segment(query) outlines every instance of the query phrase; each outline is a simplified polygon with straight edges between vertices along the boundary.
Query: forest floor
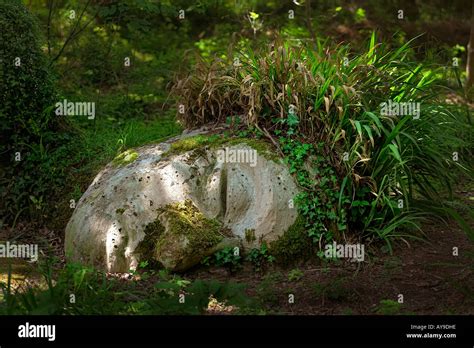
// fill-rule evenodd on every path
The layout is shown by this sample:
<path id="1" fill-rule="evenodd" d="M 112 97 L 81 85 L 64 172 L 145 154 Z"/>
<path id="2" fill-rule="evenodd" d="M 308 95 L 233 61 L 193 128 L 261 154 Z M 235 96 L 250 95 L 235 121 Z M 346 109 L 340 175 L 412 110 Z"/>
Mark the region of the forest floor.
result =
<path id="1" fill-rule="evenodd" d="M 340 261 L 323 264 L 319 261 L 301 266 L 296 269 L 270 269 L 262 274 L 255 273 L 250 265 L 243 270 L 231 276 L 223 268 L 198 269 L 188 277 L 195 279 L 203 279 L 230 280 L 248 285 L 247 292 L 249 296 L 259 299 L 265 313 L 330 315 L 371 314 L 426 314 L 430 315 L 451 314 L 474 314 L 474 245 L 463 231 L 453 222 L 448 224 L 431 222 L 423 225 L 424 240 L 398 241 L 393 247 L 393 253 L 383 253 L 378 249 L 369 250 L 365 262 Z M 463 183 L 464 190 L 455 192 L 456 201 L 465 206 L 474 207 L 474 191 L 469 183 Z M 294 295 L 294 303 L 290 303 L 289 294 Z M 400 295 L 403 295 L 403 303 L 399 303 Z"/>
<path id="2" fill-rule="evenodd" d="M 315 314 L 320 315 L 345 314 L 474 314 L 474 246 L 457 226 L 435 225 L 426 225 L 424 231 L 431 238 L 426 241 L 410 242 L 410 246 L 401 243 L 394 248 L 393 254 L 381 254 L 373 255 L 363 263 L 341 262 L 337 264 L 309 264 L 298 267 L 299 273 L 292 269 L 284 270 L 276 268 L 270 269 L 263 274 L 255 273 L 250 265 L 233 275 L 221 268 L 200 269 L 188 276 L 193 279 L 201 279 L 230 280 L 248 285 L 248 295 L 259 299 L 266 313 L 293 314 Z M 453 256 L 453 247 L 458 247 L 459 256 Z M 289 303 L 289 294 L 294 294 L 294 303 Z M 398 303 L 399 295 L 403 295 L 403 304 Z"/>
<path id="3" fill-rule="evenodd" d="M 456 224 L 426 223 L 422 228 L 426 238 L 422 240 L 397 241 L 393 246 L 393 253 L 382 252 L 380 246 L 367 249 L 364 262 L 335 261 L 323 262 L 319 259 L 291 268 L 282 268 L 273 264 L 257 273 L 247 261 L 238 271 L 231 273 L 225 268 L 212 266 L 208 267 L 201 266 L 180 276 L 185 279 L 190 280 L 200 279 L 207 280 L 230 281 L 247 285 L 246 294 L 258 303 L 258 308 L 251 313 L 265 314 L 332 315 L 373 314 L 474 314 L 474 245 Z M 20 224 L 13 230 L 0 230 L 0 240 L 16 239 L 16 243 L 38 243 L 44 255 L 54 255 L 64 261 L 62 240 L 57 234 L 45 228 L 39 229 L 30 224 Z M 42 282 L 36 266 L 20 259 L 13 264 L 13 284 Z M 474 190 L 456 192 L 457 201 L 466 206 L 474 207 Z M 0 258 L 0 281 L 5 281 L 8 273 L 6 258 Z M 145 281 L 151 285 L 158 280 L 155 275 Z M 224 307 L 216 312 L 232 313 L 233 309 Z M 403 303 L 398 302 L 403 295 Z M 457 254 L 453 248 L 457 248 Z"/>

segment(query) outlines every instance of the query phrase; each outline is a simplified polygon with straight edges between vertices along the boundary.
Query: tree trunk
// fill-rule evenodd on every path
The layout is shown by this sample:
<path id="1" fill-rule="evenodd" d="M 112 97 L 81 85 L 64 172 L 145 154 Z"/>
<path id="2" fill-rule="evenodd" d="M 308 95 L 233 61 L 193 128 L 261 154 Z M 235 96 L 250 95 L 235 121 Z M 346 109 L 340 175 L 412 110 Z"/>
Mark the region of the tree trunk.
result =
<path id="1" fill-rule="evenodd" d="M 471 24 L 470 37 L 467 52 L 467 62 L 466 66 L 467 80 L 467 88 L 471 87 L 474 83 L 474 3 L 473 1 L 472 7 Z"/>
<path id="2" fill-rule="evenodd" d="M 316 42 L 316 37 L 312 24 L 311 11 L 312 13 L 311 6 L 311 0 L 306 0 L 305 5 L 306 19 L 308 30 L 310 34 L 312 40 L 315 45 Z M 472 33 L 471 31 L 471 35 L 472 37 Z"/>

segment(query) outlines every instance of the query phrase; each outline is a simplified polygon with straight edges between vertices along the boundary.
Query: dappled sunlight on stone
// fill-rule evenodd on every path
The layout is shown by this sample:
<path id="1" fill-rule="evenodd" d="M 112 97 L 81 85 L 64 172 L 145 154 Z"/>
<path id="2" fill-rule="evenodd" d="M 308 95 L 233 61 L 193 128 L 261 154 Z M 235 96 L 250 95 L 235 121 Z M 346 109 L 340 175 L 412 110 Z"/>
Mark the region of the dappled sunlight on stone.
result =
<path id="1" fill-rule="evenodd" d="M 278 239 L 293 223 L 298 215 L 294 206 L 289 204 L 297 192 L 296 186 L 285 165 L 273 160 L 266 143 L 262 141 L 233 138 L 226 139 L 213 137 L 203 132 L 196 136 L 179 137 L 164 143 L 133 149 L 138 155 L 134 161 L 119 167 L 109 164 L 98 176 L 80 200 L 66 229 L 66 250 L 73 249 L 72 260 L 82 260 L 100 268 L 105 266 L 108 272 L 125 272 L 136 267 L 139 262 L 145 260 L 164 262 L 173 271 L 183 271 L 195 265 L 210 252 L 215 252 L 214 247 L 221 248 L 231 245 L 249 249 Z M 161 209 L 188 201 L 207 219 L 215 220 L 221 227 L 224 240 L 181 255 L 195 235 L 204 234 L 199 227 L 191 228 L 192 234 L 181 233 L 172 241 L 172 227 L 167 227 L 154 231 L 151 225 L 159 223 L 165 226 L 171 216 L 164 217 Z M 220 160 L 218 154 L 224 148 L 230 153 L 246 154 L 251 152 L 255 156 L 226 157 Z M 253 229 L 256 238 L 247 239 L 245 232 Z M 168 236 L 164 239 L 160 237 L 164 233 Z"/>

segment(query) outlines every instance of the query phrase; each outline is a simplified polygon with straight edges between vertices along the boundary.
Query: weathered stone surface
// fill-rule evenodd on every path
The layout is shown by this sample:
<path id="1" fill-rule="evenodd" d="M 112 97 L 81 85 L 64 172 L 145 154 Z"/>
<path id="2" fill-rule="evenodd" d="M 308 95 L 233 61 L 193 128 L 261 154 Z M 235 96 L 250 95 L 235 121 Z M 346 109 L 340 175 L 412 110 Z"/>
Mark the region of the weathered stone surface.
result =
<path id="1" fill-rule="evenodd" d="M 151 257 L 170 270 L 182 271 L 198 263 L 204 257 L 225 246 L 239 244 L 245 248 L 257 247 L 264 241 L 268 243 L 277 239 L 292 225 L 297 216 L 296 209 L 290 207 L 289 202 L 297 192 L 295 184 L 285 165 L 272 160 L 275 156 L 265 150 L 266 146 L 260 146 L 256 159 L 253 163 L 232 162 L 233 157 L 222 160 L 223 151 L 253 151 L 256 143 L 243 140 L 234 140 L 228 143 L 221 141 L 192 148 L 180 153 L 179 146 L 172 147 L 180 137 L 166 142 L 130 150 L 125 155 L 119 156 L 101 171 L 80 200 L 67 226 L 65 243 L 66 253 L 70 259 L 95 266 L 113 272 L 125 272 L 136 267 L 141 260 Z M 178 216 L 182 219 L 180 226 L 188 225 L 188 229 L 175 229 Z M 214 232 L 206 236 L 210 239 L 202 238 L 211 228 Z M 185 209 L 195 214 L 186 218 Z M 148 233 L 157 226 L 158 233 Z M 184 137 L 191 137 L 197 133 L 190 132 Z M 201 243 L 193 244 L 197 239 Z"/>

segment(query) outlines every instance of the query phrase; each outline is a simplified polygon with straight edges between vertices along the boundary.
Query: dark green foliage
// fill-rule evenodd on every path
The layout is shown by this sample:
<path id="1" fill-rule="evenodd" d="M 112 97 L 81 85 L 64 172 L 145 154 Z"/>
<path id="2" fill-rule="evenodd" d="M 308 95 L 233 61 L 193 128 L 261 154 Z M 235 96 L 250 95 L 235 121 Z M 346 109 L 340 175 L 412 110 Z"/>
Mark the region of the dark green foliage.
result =
<path id="1" fill-rule="evenodd" d="M 2 135 L 0 139 L 0 165 L 5 169 L 0 172 L 0 215 L 9 222 L 24 209 L 33 206 L 33 210 L 38 210 L 41 218 L 42 206 L 60 182 L 64 173 L 61 161 L 68 156 L 63 146 L 69 139 L 67 134 L 62 131 L 64 124 L 55 114 L 53 110 L 57 95 L 48 66 L 48 62 L 41 49 L 41 40 L 37 21 L 19 1 L 2 1 L 0 3 L 0 55 L 1 66 L 0 75 L 0 131 Z M 22 159 L 16 162 L 15 157 L 18 152 Z"/>
<path id="2" fill-rule="evenodd" d="M 230 272 L 234 272 L 241 268 L 242 257 L 240 255 L 238 248 L 231 247 L 227 247 L 221 250 L 220 250 L 214 254 L 214 263 L 218 266 L 227 268 Z"/>
<path id="3" fill-rule="evenodd" d="M 240 255 L 240 251 L 235 247 L 227 247 L 221 250 L 217 251 L 214 255 L 204 258 L 201 262 L 202 265 L 207 266 L 215 265 L 219 267 L 225 267 L 232 273 L 240 269 L 244 260 L 251 263 L 256 271 L 262 271 L 264 267 L 274 262 L 275 258 L 271 255 L 270 251 L 264 242 L 260 247 L 249 250 L 244 259 Z"/>
<path id="4" fill-rule="evenodd" d="M 297 182 L 303 190 L 295 198 L 295 202 L 298 207 L 298 212 L 305 220 L 305 227 L 309 237 L 316 243 L 323 237 L 328 242 L 335 237 L 339 237 L 341 232 L 346 230 L 346 210 L 337 210 L 339 194 L 338 179 L 335 172 L 323 151 L 324 143 L 320 143 L 316 146 L 303 142 L 296 136 L 299 119 L 291 112 L 286 119 L 276 120 L 276 123 L 285 124 L 287 128 L 284 132 L 278 131 L 281 148 L 289 168 L 290 174 L 294 174 Z M 308 163 L 312 166 L 308 169 Z"/>
<path id="5" fill-rule="evenodd" d="M 2 29 L 0 33 L 0 50 L 2 66 L 2 82 L 0 89 L 2 100 L 2 104 L 0 109 L 2 134 L 10 137 L 3 140 L 2 145 L 6 145 L 12 140 L 18 140 L 25 141 L 38 140 L 44 130 L 48 130 L 50 126 L 55 125 L 56 121 L 47 108 L 54 104 L 56 96 L 49 72 L 47 68 L 48 63 L 40 47 L 41 45 L 38 23 L 33 16 L 19 1 L 0 1 L 0 21 Z"/>
<path id="6" fill-rule="evenodd" d="M 253 266 L 256 271 L 260 271 L 266 266 L 274 262 L 275 258 L 271 255 L 266 243 L 262 243 L 262 245 L 258 248 L 254 248 L 249 251 L 246 257 L 246 261 L 247 261 L 251 262 Z"/>
<path id="7" fill-rule="evenodd" d="M 58 269 L 53 261 L 49 260 L 42 264 L 41 270 L 46 286 L 31 286 L 14 290 L 11 286 L 11 272 L 6 283 L 0 283 L 0 289 L 4 299 L 0 303 L 0 314 L 31 315 L 31 314 L 78 315 L 137 314 L 202 314 L 207 308 L 211 297 L 227 305 L 237 306 L 236 310 L 250 306 L 252 301 L 245 295 L 245 285 L 233 283 L 223 283 L 216 281 L 203 281 L 199 280 L 192 282 L 173 276 L 156 282 L 152 289 L 143 287 L 142 280 L 125 282 L 109 277 L 104 273 L 75 264 L 67 264 L 64 269 Z M 184 295 L 184 301 L 180 301 L 180 295 Z M 76 297 L 71 301 L 71 293 Z"/>

